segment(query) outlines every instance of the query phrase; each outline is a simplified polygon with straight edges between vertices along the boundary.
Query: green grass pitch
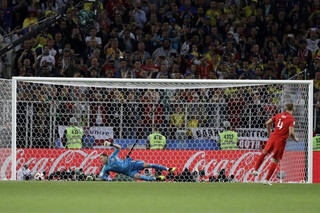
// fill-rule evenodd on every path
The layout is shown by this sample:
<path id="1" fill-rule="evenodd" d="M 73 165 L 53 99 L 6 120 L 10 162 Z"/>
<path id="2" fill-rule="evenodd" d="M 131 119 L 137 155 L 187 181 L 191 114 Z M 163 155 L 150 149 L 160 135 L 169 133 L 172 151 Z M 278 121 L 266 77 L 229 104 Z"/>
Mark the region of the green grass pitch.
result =
<path id="1" fill-rule="evenodd" d="M 0 213 L 35 213 L 39 212 L 52 213 L 74 212 L 79 213 L 92 213 L 96 212 L 103 213 L 133 213 L 137 212 L 156 213 L 200 213 L 223 212 L 242 213 L 286 212 L 290 213 L 301 212 L 305 213 L 320 212 L 320 185 L 312 184 L 275 184 L 271 186 L 265 186 L 260 184 L 238 183 L 177 183 L 113 182 L 25 182 L 0 181 Z"/>

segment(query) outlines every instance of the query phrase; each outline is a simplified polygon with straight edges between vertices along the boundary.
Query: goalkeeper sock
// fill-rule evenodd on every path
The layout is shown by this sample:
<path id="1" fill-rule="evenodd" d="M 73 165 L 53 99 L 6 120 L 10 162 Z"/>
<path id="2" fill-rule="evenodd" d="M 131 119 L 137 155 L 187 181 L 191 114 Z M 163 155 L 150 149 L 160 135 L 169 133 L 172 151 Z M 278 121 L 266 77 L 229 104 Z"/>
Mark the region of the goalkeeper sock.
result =
<path id="1" fill-rule="evenodd" d="M 255 171 L 259 171 L 258 170 L 263 162 L 266 155 L 267 154 L 262 153 L 261 154 L 258 159 L 255 167 Z"/>
<path id="2" fill-rule="evenodd" d="M 154 164 L 150 164 L 150 168 L 152 168 L 162 170 L 168 170 L 168 168 L 161 165 Z"/>
<path id="3" fill-rule="evenodd" d="M 269 180 L 273 174 L 275 170 L 277 167 L 277 163 L 272 162 L 269 168 L 269 171 L 267 175 L 266 180 L 268 180 L 269 182 Z"/>
<path id="4" fill-rule="evenodd" d="M 147 181 L 153 181 L 157 179 L 154 177 L 142 175 L 139 175 L 139 179 Z"/>

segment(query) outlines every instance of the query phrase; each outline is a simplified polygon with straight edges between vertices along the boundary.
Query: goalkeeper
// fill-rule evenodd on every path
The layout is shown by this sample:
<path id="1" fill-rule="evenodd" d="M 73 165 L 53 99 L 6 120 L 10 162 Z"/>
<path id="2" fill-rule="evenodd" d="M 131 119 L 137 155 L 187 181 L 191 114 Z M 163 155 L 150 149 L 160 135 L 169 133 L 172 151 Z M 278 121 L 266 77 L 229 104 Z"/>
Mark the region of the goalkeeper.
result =
<path id="1" fill-rule="evenodd" d="M 104 145 L 106 146 L 110 146 L 115 148 L 115 150 L 109 157 L 108 155 L 104 153 L 100 155 L 100 158 L 104 166 L 101 171 L 99 175 L 99 179 L 101 180 L 105 179 L 106 176 L 109 171 L 118 173 L 129 176 L 136 179 L 139 179 L 147 181 L 163 180 L 166 178 L 163 176 L 156 176 L 158 177 L 142 175 L 139 172 L 146 168 L 152 168 L 172 172 L 176 169 L 174 168 L 168 168 L 161 165 L 145 163 L 145 162 L 139 160 L 134 162 L 131 158 L 127 158 L 123 160 L 118 157 L 118 153 L 120 152 L 121 146 L 117 144 L 113 144 L 107 141 L 106 141 Z"/>

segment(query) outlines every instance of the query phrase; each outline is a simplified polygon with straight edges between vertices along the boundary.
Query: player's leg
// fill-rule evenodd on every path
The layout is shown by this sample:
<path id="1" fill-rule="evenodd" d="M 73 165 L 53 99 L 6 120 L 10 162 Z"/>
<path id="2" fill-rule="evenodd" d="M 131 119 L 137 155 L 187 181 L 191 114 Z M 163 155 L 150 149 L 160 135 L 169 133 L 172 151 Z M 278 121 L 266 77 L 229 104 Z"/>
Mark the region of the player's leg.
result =
<path id="1" fill-rule="evenodd" d="M 263 151 L 260 155 L 256 163 L 255 168 L 255 170 L 256 174 L 259 169 L 265 158 L 268 153 L 268 151 L 267 153 L 264 149 Z"/>
<path id="2" fill-rule="evenodd" d="M 274 140 L 271 138 L 270 138 L 266 145 L 264 150 L 263 151 L 260 155 L 257 161 L 255 166 L 255 170 L 252 174 L 255 176 L 259 175 L 258 174 L 258 171 L 265 158 L 268 153 L 271 153 L 274 147 Z"/>
<path id="3" fill-rule="evenodd" d="M 142 170 L 147 167 L 144 167 L 145 163 L 143 161 L 139 161 L 139 160 L 137 161 L 133 161 L 131 164 L 131 170 L 129 174 L 130 177 L 137 179 L 139 179 L 147 181 L 163 180 L 166 178 L 163 176 L 156 177 L 152 176 L 149 176 L 143 175 L 138 172 L 142 171 Z"/>
<path id="4" fill-rule="evenodd" d="M 156 177 L 152 176 L 148 176 L 140 174 L 141 173 L 137 173 L 133 175 L 133 178 L 147 181 L 155 181 L 156 179 Z"/>
<path id="5" fill-rule="evenodd" d="M 136 179 L 138 179 L 148 181 L 161 181 L 165 180 L 165 177 L 163 176 L 156 176 L 158 177 L 143 175 L 136 171 L 132 171 L 134 172 L 131 172 L 130 176 Z"/>
<path id="6" fill-rule="evenodd" d="M 277 141 L 275 145 L 274 152 L 274 154 L 272 162 L 269 168 L 268 174 L 267 175 L 266 180 L 269 181 L 278 165 L 279 162 L 282 158 L 284 153 L 285 147 L 285 141 Z"/>
<path id="7" fill-rule="evenodd" d="M 272 160 L 271 166 L 270 164 L 269 170 L 267 175 L 266 180 L 269 181 L 274 172 L 278 165 L 279 160 L 274 158 Z"/>
<path id="8" fill-rule="evenodd" d="M 270 165 L 268 173 L 266 179 L 263 183 L 265 185 L 272 185 L 272 181 L 271 183 L 270 179 L 272 176 L 274 172 L 278 165 L 279 160 L 273 158 L 272 161 L 271 165 Z"/>
<path id="9" fill-rule="evenodd" d="M 176 168 L 175 167 L 171 168 L 168 168 L 164 166 L 156 164 L 144 163 L 143 167 L 146 168 L 152 168 L 160 170 L 166 170 L 164 171 L 174 172 Z"/>

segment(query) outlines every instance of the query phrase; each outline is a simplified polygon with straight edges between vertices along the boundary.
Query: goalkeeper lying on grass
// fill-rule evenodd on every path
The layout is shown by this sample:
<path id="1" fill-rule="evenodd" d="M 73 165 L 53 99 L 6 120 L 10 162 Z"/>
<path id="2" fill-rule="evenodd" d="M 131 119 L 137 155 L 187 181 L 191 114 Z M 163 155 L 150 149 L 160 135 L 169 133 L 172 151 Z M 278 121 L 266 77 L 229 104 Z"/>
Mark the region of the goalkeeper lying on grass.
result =
<path id="1" fill-rule="evenodd" d="M 123 160 L 118 157 L 118 153 L 120 152 L 121 146 L 117 144 L 113 144 L 107 141 L 103 144 L 107 147 L 113 147 L 116 149 L 108 158 L 108 155 L 104 153 L 100 155 L 100 158 L 104 166 L 99 175 L 99 179 L 103 180 L 107 174 L 108 171 L 114 172 L 129 176 L 136 179 L 139 179 L 147 181 L 163 180 L 166 178 L 163 176 L 157 176 L 157 177 L 141 175 L 140 172 L 146 168 L 152 168 L 172 172 L 176 169 L 174 168 L 168 168 L 161 165 L 145 163 L 145 162 L 139 160 L 134 162 L 131 158 L 127 158 Z"/>

